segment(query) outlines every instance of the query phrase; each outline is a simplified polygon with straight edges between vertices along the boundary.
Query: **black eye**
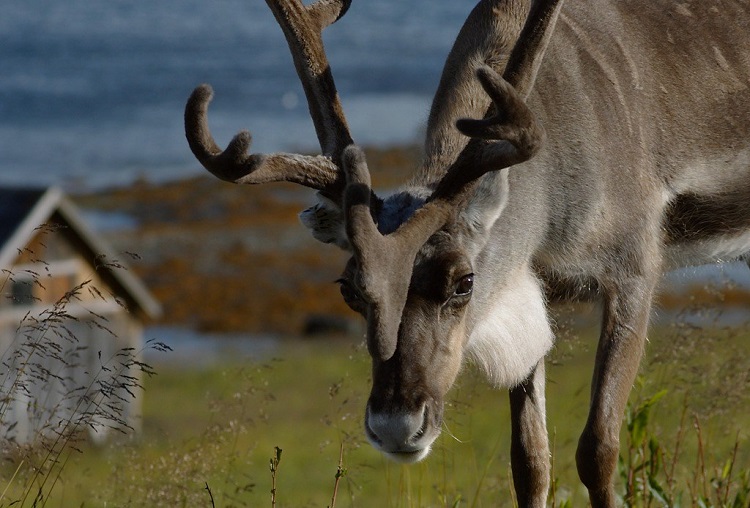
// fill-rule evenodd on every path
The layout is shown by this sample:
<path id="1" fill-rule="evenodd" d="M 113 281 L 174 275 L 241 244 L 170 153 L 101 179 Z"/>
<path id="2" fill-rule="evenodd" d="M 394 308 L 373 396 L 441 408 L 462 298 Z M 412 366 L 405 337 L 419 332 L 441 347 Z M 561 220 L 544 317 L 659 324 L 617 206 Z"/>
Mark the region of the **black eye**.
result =
<path id="1" fill-rule="evenodd" d="M 359 299 L 358 293 L 349 281 L 345 279 L 339 279 L 336 281 L 339 285 L 340 291 L 342 296 L 344 300 L 348 302 Z"/>
<path id="2" fill-rule="evenodd" d="M 365 304 L 358 290 L 347 280 L 342 278 L 336 281 L 339 285 L 341 294 L 346 304 L 354 311 L 362 313 L 365 309 Z"/>
<path id="3" fill-rule="evenodd" d="M 454 292 L 454 296 L 464 296 L 469 294 L 472 292 L 474 279 L 474 274 L 469 274 L 462 277 L 457 283 Z"/>

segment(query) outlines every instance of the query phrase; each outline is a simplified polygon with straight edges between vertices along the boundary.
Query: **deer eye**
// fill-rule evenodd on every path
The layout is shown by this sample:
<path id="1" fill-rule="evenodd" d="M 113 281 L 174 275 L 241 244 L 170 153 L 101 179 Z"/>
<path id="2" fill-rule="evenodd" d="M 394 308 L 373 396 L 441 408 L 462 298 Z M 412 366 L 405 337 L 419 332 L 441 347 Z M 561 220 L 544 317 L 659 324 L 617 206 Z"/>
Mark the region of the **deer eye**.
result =
<path id="1" fill-rule="evenodd" d="M 469 274 L 460 278 L 455 287 L 453 296 L 464 296 L 468 295 L 472 292 L 474 279 L 474 274 Z"/>
<path id="2" fill-rule="evenodd" d="M 345 302 L 349 307 L 358 312 L 362 312 L 364 305 L 364 301 L 358 290 L 354 286 L 351 282 L 346 279 L 341 278 L 336 281 L 339 285 L 341 294 Z"/>
<path id="3" fill-rule="evenodd" d="M 341 294 L 345 301 L 359 300 L 360 298 L 358 293 L 351 283 L 347 280 L 342 278 L 337 280 L 336 283 L 338 283 Z"/>

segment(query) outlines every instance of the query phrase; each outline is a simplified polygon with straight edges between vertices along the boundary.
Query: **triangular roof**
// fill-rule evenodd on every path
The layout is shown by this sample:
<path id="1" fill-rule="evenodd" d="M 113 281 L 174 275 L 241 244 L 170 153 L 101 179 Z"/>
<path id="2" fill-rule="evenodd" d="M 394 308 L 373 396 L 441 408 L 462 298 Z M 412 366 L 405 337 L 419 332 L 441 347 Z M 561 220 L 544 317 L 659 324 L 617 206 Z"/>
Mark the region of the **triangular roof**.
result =
<path id="1" fill-rule="evenodd" d="M 60 189 L 53 187 L 47 189 L 0 187 L 0 268 L 9 268 L 18 255 L 19 250 L 24 249 L 36 234 L 39 226 L 46 223 L 57 213 L 94 257 L 101 255 L 111 261 L 118 258 L 106 242 L 89 227 L 76 206 L 65 195 Z M 161 307 L 140 280 L 127 269 L 107 269 L 111 279 L 140 310 L 150 317 L 158 317 L 161 313 Z"/>

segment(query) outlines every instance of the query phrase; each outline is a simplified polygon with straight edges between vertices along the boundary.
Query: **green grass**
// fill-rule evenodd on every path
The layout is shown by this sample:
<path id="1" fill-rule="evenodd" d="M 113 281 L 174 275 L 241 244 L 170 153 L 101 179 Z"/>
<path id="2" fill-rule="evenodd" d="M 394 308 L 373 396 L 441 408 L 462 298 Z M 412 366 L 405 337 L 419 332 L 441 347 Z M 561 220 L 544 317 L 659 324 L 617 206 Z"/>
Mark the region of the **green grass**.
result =
<path id="1" fill-rule="evenodd" d="M 83 454 L 73 453 L 47 506 L 212 506 L 207 484 L 217 506 L 271 506 L 271 476 L 269 462 L 276 446 L 283 450 L 277 473 L 276 507 L 329 506 L 342 444 L 344 473 L 339 484 L 337 507 L 512 506 L 509 461 L 509 429 L 507 392 L 490 390 L 469 367 L 451 394 L 444 431 L 430 457 L 420 465 L 404 466 L 387 462 L 363 440 L 362 414 L 369 389 L 369 360 L 363 348 L 344 342 L 328 342 L 288 342 L 274 359 L 258 363 L 233 359 L 220 365 L 193 371 L 155 365 L 158 375 L 145 381 L 144 431 L 137 441 L 98 448 L 88 447 Z M 668 393 L 651 409 L 649 431 L 670 451 L 680 428 L 684 436 L 679 461 L 679 490 L 684 492 L 682 505 L 687 507 L 699 449 L 705 455 L 706 471 L 725 465 L 739 436 L 736 471 L 750 470 L 748 386 L 713 386 L 708 383 L 747 372 L 747 335 L 719 336 L 690 341 L 669 328 L 655 334 L 632 400 L 643 400 L 665 388 Z M 571 506 L 586 506 L 586 494 L 577 479 L 573 457 L 578 435 L 584 423 L 595 341 L 590 328 L 574 338 L 561 338 L 548 368 L 548 425 L 553 442 L 554 474 L 557 479 L 556 500 L 570 499 Z M 697 446 L 692 416 L 700 423 L 702 447 Z M 2 486 L 12 473 L 11 465 L 2 469 Z M 679 425 L 684 408 L 689 417 L 688 424 Z"/>

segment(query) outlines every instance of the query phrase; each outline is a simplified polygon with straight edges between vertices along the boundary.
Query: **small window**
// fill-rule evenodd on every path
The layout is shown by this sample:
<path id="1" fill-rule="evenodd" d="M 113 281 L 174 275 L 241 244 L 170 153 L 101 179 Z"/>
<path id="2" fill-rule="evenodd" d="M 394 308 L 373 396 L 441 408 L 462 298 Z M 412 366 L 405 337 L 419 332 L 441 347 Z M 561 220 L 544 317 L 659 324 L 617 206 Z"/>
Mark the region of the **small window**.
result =
<path id="1" fill-rule="evenodd" d="M 30 280 L 17 280 L 12 282 L 11 292 L 11 298 L 14 306 L 23 306 L 32 305 L 36 300 L 34 296 L 34 283 Z"/>

